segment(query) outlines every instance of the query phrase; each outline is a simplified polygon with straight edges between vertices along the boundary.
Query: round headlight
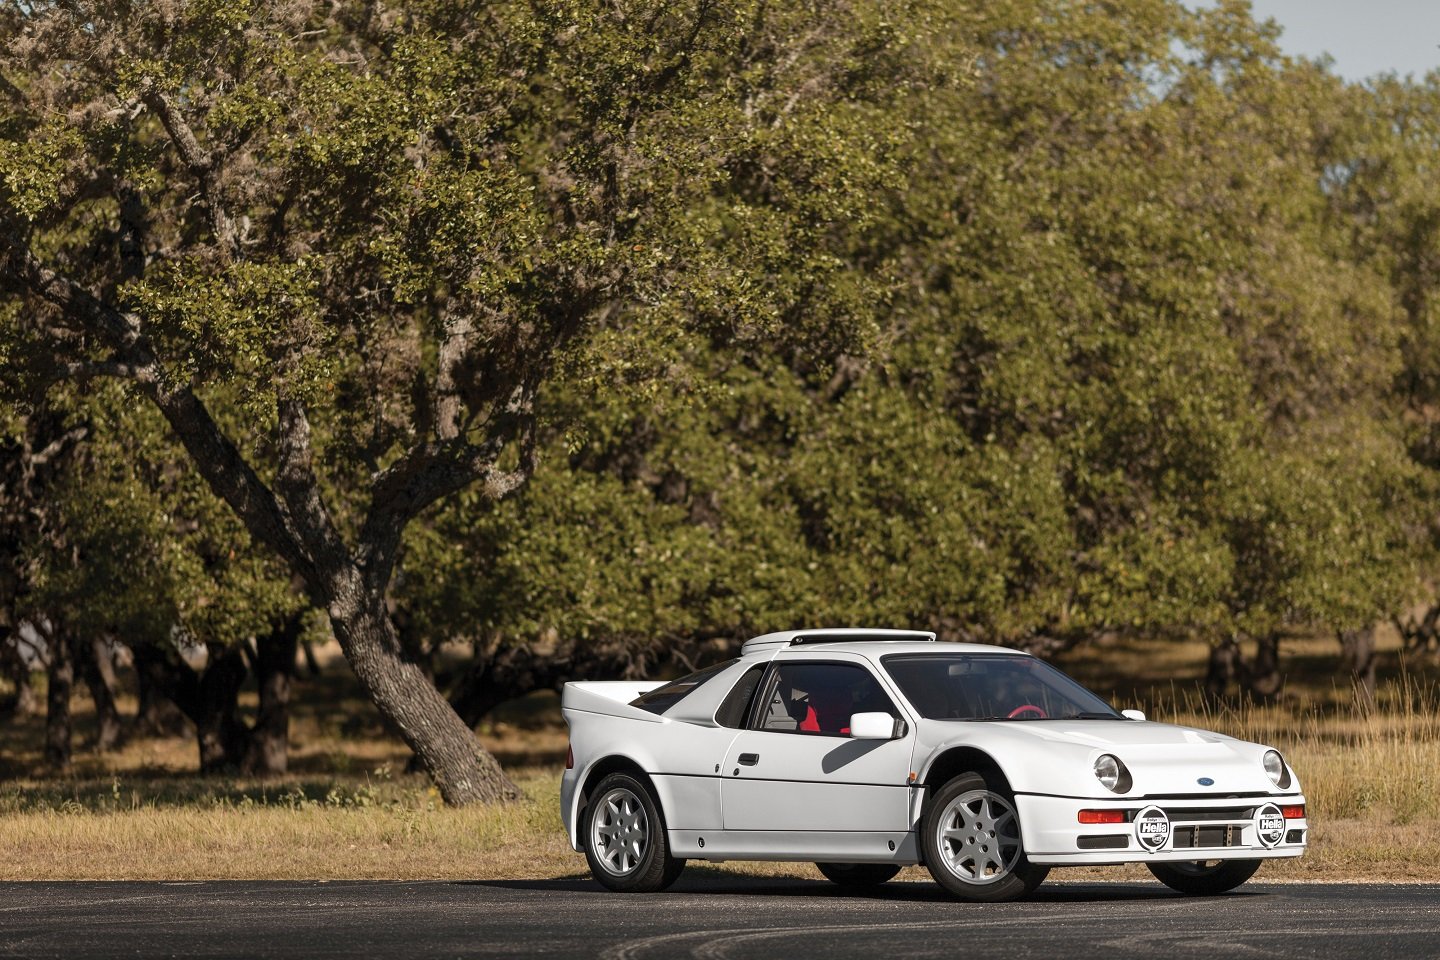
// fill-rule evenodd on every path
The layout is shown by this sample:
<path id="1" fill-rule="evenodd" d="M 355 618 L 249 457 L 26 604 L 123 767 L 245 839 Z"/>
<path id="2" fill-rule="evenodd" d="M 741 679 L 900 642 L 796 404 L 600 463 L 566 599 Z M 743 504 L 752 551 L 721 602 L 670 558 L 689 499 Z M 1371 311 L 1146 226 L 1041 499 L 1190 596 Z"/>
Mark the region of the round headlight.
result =
<path id="1" fill-rule="evenodd" d="M 1094 767 L 1094 774 L 1103 786 L 1112 791 L 1116 791 L 1120 783 L 1122 767 L 1118 759 L 1110 755 L 1102 755 L 1095 760 Z"/>
<path id="2" fill-rule="evenodd" d="M 1262 764 L 1267 775 L 1277 787 L 1288 787 L 1289 778 L 1285 763 L 1281 755 L 1276 750 L 1267 750 L 1262 758 Z"/>

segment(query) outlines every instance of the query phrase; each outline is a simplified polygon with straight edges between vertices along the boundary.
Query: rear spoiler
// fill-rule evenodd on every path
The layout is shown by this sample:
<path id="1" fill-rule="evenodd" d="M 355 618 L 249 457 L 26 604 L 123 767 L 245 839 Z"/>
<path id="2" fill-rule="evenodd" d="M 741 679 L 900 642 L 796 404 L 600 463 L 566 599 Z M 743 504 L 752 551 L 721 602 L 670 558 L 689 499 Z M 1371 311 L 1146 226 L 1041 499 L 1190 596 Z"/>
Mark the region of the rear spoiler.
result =
<path id="1" fill-rule="evenodd" d="M 562 689 L 562 713 L 574 712 L 591 713 L 650 722 L 663 722 L 663 718 L 656 714 L 630 705 L 630 701 L 645 693 L 664 685 L 664 681 L 588 681 L 584 682 L 567 682 Z"/>

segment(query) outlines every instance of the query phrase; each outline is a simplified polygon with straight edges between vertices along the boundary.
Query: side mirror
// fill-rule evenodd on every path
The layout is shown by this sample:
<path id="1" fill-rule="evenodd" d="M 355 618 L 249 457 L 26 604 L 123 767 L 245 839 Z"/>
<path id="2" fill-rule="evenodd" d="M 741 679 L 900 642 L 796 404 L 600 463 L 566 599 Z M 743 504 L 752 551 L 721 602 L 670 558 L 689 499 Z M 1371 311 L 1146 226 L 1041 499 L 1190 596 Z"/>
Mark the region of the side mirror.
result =
<path id="1" fill-rule="evenodd" d="M 904 721 L 883 712 L 867 712 L 853 714 L 850 721 L 850 737 L 858 739 L 881 740 L 891 740 L 903 735 L 905 728 Z"/>
<path id="2" fill-rule="evenodd" d="M 1121 715 L 1130 720 L 1139 721 L 1146 721 L 1146 716 L 1143 711 L 1132 709 L 1121 710 Z"/>

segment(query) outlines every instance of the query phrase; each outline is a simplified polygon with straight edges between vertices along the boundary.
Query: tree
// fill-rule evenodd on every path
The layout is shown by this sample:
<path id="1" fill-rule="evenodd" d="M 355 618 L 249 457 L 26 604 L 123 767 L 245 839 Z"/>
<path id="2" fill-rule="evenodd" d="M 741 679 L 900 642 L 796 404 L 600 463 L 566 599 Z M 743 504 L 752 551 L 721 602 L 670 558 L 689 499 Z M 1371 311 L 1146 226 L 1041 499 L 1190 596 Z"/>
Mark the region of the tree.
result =
<path id="1" fill-rule="evenodd" d="M 47 673 L 45 761 L 59 770 L 70 764 L 72 737 L 70 705 L 77 661 L 82 663 L 96 651 L 81 644 L 67 621 L 46 608 L 40 593 L 41 570 L 37 555 L 42 550 L 69 555 L 70 551 L 56 493 L 65 475 L 80 460 L 81 446 L 90 429 L 64 405 L 43 403 L 27 417 L 16 417 L 7 408 L 0 440 L 0 574 L 4 579 L 3 605 L 5 630 L 0 637 L 17 691 L 17 708 L 24 709 L 31 668 L 42 663 Z M 106 722 L 113 714 L 113 700 L 98 682 L 91 687 L 101 719 L 102 746 L 106 746 Z"/>
<path id="2" fill-rule="evenodd" d="M 29 399 L 55 381 L 121 377 L 162 415 L 199 472 L 256 539 L 285 560 L 326 615 L 359 680 L 452 804 L 505 798 L 516 791 L 402 646 L 385 601 L 408 523 L 432 505 L 468 488 L 495 502 L 521 487 L 535 466 L 540 393 L 559 365 L 593 379 L 663 379 L 664 369 L 614 348 L 626 329 L 687 330 L 731 342 L 769 343 L 797 358 L 822 356 L 863 337 L 871 320 L 862 277 L 845 267 L 894 178 L 894 145 L 905 137 L 902 105 L 913 78 L 955 58 L 954 38 L 921 7 L 865 1 L 789 10 L 762 3 L 624 4 L 596 9 L 563 2 L 481 6 L 446 1 L 393 10 L 368 4 L 186 2 L 167 7 L 4 3 L 0 139 L 0 282 L 9 298 L 3 352 L 12 392 Z"/>
<path id="3" fill-rule="evenodd" d="M 1217 693 L 1238 679 L 1256 695 L 1279 692 L 1281 638 L 1300 630 L 1359 630 L 1395 609 L 1415 587 L 1428 483 L 1410 460 L 1392 396 L 1404 334 L 1385 273 L 1353 251 L 1335 217 L 1334 176 L 1351 162 L 1347 87 L 1322 67 L 1281 56 L 1272 25 L 1257 24 L 1242 3 L 1193 12 L 1171 1 L 1101 6 L 1018 0 L 965 11 L 956 27 L 976 58 L 972 83 L 916 94 L 914 131 L 899 148 L 909 189 L 889 195 L 854 262 L 884 280 L 885 329 L 865 354 L 810 369 L 745 345 L 651 339 L 646 345 L 710 391 L 707 402 L 678 409 L 669 396 L 608 398 L 576 386 L 549 395 L 582 411 L 525 493 L 502 505 L 459 497 L 412 537 L 409 557 L 440 576 L 407 579 L 400 592 L 426 645 L 463 638 L 480 649 L 456 699 L 479 710 L 518 685 L 559 682 L 586 655 L 610 658 L 594 667 L 646 669 L 679 651 L 692 660 L 750 633 L 794 623 L 897 622 L 1054 653 L 1113 632 L 1141 632 L 1212 639 Z M 471 556 L 484 556 L 487 576 L 458 577 Z M 592 518 L 585 531 L 567 524 L 576 512 Z M 1242 640 L 1259 652 L 1237 662 Z"/>
<path id="4" fill-rule="evenodd" d="M 102 709 L 102 729 L 118 735 L 119 720 L 96 647 L 128 646 L 142 687 L 168 697 L 195 726 L 201 770 L 238 769 L 266 775 L 285 771 L 289 681 L 306 606 L 269 551 L 257 550 L 243 528 L 188 466 L 184 452 L 165 436 L 162 423 L 151 409 L 128 404 L 121 388 L 104 383 L 87 395 L 82 405 L 91 440 L 46 492 L 53 530 L 26 550 L 34 581 L 29 599 L 32 622 L 62 624 L 76 651 L 74 658 Z M 253 729 L 239 716 L 239 689 L 253 668 L 260 693 L 260 711 Z M 206 651 L 206 665 L 196 671 L 182 655 L 186 648 Z"/>
<path id="5" fill-rule="evenodd" d="M 1367 266 L 1383 277 L 1400 322 L 1401 361 L 1392 396 L 1392 415 L 1411 456 L 1432 485 L 1440 473 L 1440 328 L 1436 322 L 1436 300 L 1440 290 L 1440 201 L 1435 197 L 1433 169 L 1440 141 L 1440 77 L 1433 73 L 1416 82 L 1386 76 L 1347 90 L 1326 159 L 1323 184 L 1329 204 L 1334 242 L 1357 262 Z M 1339 636 L 1343 654 L 1365 698 L 1373 698 L 1375 659 L 1373 630 L 1345 630 Z M 1435 651 L 1440 605 L 1433 604 L 1415 616 L 1391 615 L 1409 650 Z M 1413 524 L 1412 539 L 1431 548 L 1424 567 L 1433 582 L 1436 521 L 1432 505 Z"/>

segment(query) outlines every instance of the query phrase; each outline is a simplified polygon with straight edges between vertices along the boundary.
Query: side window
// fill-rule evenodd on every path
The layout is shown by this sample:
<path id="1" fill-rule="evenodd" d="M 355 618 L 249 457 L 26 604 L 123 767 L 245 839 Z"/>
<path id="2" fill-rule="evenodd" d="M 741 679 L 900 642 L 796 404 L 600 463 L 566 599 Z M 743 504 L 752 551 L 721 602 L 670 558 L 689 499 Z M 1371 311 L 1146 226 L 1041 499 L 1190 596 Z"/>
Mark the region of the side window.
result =
<path id="1" fill-rule="evenodd" d="M 715 720 L 722 726 L 732 728 L 741 728 L 745 726 L 745 721 L 757 688 L 764 673 L 765 665 L 761 663 L 752 667 L 743 674 L 717 710 Z"/>
<path id="2" fill-rule="evenodd" d="M 732 659 L 670 682 L 662 686 L 643 694 L 631 701 L 629 705 L 657 714 L 663 713 L 716 674 L 737 662 Z"/>
<path id="3" fill-rule="evenodd" d="M 777 665 L 774 681 L 766 687 L 769 698 L 758 718 L 757 727 L 764 730 L 833 735 L 848 735 L 851 715 L 860 712 L 885 712 L 897 717 L 896 708 L 870 671 L 860 666 L 851 664 L 787 662 Z"/>

